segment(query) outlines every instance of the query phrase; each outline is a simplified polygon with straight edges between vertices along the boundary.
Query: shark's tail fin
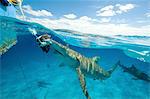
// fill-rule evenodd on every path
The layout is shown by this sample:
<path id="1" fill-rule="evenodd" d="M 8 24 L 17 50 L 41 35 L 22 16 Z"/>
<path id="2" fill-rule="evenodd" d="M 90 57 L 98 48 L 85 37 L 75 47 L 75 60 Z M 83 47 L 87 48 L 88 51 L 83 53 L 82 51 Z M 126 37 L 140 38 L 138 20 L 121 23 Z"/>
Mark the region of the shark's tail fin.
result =
<path id="1" fill-rule="evenodd" d="M 109 72 L 109 74 L 113 74 L 111 73 L 120 65 L 120 61 L 117 62 L 117 63 L 113 65 L 111 69 L 107 72 Z"/>

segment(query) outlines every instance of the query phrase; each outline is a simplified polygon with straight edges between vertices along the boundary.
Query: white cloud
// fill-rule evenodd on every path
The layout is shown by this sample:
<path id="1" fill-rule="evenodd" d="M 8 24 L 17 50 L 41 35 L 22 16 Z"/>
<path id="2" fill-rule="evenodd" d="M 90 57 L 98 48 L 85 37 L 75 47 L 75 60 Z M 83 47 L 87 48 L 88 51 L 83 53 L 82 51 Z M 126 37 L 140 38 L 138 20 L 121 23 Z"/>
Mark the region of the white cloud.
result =
<path id="1" fill-rule="evenodd" d="M 75 19 L 77 16 L 74 14 L 68 14 L 63 16 L 69 19 Z"/>
<path id="2" fill-rule="evenodd" d="M 135 5 L 133 4 L 125 4 L 127 5 L 116 4 L 116 7 L 118 7 L 118 11 L 117 9 L 116 13 L 122 14 L 120 13 L 127 12 L 131 9 L 135 8 Z"/>
<path id="3" fill-rule="evenodd" d="M 83 16 L 79 18 L 80 20 L 91 21 L 92 19 L 91 18 L 86 16 Z"/>
<path id="4" fill-rule="evenodd" d="M 98 13 L 97 11 L 97 16 L 112 16 L 116 15 L 114 11 L 112 10 L 108 10 Z"/>
<path id="5" fill-rule="evenodd" d="M 112 10 L 113 10 L 114 6 L 110 5 L 108 6 L 107 6 L 101 9 L 101 11 Z"/>
<path id="6" fill-rule="evenodd" d="M 104 22 L 105 23 L 106 21 L 106 23 L 111 21 L 111 18 L 101 18 L 101 22 L 103 23 Z"/>
<path id="7" fill-rule="evenodd" d="M 96 20 L 100 22 L 95 23 L 94 19 L 90 18 L 86 16 L 82 16 L 84 17 L 81 17 L 77 19 L 73 19 L 61 18 L 57 19 L 53 20 L 55 19 L 41 18 L 28 18 L 27 21 L 32 22 L 40 23 L 41 24 L 47 27 L 47 28 L 54 29 L 68 29 L 78 31 L 84 33 L 88 33 L 102 35 L 135 35 L 146 36 L 150 36 L 150 25 L 145 26 L 141 26 L 140 28 L 130 26 L 127 24 L 118 24 L 104 23 L 106 24 L 102 23 L 101 24 L 101 20 Z M 105 20 L 106 22 L 106 19 L 102 19 Z"/>
<path id="8" fill-rule="evenodd" d="M 123 12 L 127 12 L 132 9 L 136 7 L 135 6 L 134 4 L 127 4 L 125 5 L 117 4 L 114 6 L 112 5 L 106 6 L 103 8 L 102 8 L 96 12 L 96 15 L 99 16 L 113 16 L 118 14 L 122 14 Z"/>
<path id="9" fill-rule="evenodd" d="M 23 8 L 24 12 L 25 12 L 31 15 L 36 16 L 53 16 L 51 12 L 49 12 L 46 10 L 38 10 L 36 11 L 32 9 L 30 5 L 24 5 Z"/>
<path id="10" fill-rule="evenodd" d="M 115 6 L 110 5 L 108 6 L 107 6 L 101 9 L 96 12 L 97 14 L 97 16 L 114 16 L 115 15 L 115 11 L 113 11 L 114 7 Z"/>
<path id="11" fill-rule="evenodd" d="M 88 33 L 102 35 L 135 35 L 150 36 L 150 25 L 143 26 L 139 27 L 134 27 L 127 24 L 123 24 L 119 23 L 115 24 L 110 23 L 111 18 L 108 18 L 94 19 L 90 17 L 86 16 L 81 16 L 81 17 L 73 19 L 68 19 L 70 18 L 63 17 L 56 19 L 52 19 L 44 17 L 42 18 L 27 17 L 27 21 L 32 22 L 40 23 L 41 24 L 48 28 L 53 29 L 68 29 L 78 31 L 84 33 Z M 102 9 L 102 11 L 107 10 L 111 8 L 113 7 Z M 21 19 L 21 16 L 18 16 L 19 19 Z M 31 7 L 30 9 L 32 9 Z"/>
<path id="12" fill-rule="evenodd" d="M 148 17 L 150 17 L 150 13 L 148 13 L 144 14 Z"/>

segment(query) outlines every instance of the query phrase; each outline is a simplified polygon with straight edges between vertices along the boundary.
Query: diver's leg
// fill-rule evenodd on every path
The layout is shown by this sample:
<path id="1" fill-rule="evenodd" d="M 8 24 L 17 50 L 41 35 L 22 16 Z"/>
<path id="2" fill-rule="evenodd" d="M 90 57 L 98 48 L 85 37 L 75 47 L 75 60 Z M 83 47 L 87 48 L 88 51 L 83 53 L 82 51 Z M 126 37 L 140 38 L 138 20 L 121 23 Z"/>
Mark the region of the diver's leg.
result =
<path id="1" fill-rule="evenodd" d="M 85 95 L 87 99 L 91 99 L 88 92 L 86 88 L 86 82 L 84 76 L 81 71 L 80 68 L 76 68 L 76 69 L 80 83 L 80 85 L 84 94 Z"/>

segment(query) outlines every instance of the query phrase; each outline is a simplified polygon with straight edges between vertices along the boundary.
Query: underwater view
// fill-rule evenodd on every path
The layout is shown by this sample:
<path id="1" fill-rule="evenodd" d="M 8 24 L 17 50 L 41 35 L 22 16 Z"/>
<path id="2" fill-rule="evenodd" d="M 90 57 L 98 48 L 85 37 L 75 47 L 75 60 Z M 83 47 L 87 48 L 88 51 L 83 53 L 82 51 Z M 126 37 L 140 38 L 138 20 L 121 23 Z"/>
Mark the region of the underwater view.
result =
<path id="1" fill-rule="evenodd" d="M 29 1 L 24 1 L 24 5 L 22 7 L 22 0 L 11 0 L 8 2 L 1 0 L 0 13 L 0 53 L 1 57 L 0 70 L 0 99 L 150 99 L 150 32 L 147 25 L 147 28 L 140 28 L 134 29 L 135 34 L 129 33 L 123 34 L 119 33 L 114 35 L 106 33 L 108 35 L 98 34 L 99 33 L 108 31 L 109 32 L 115 33 L 113 24 L 109 30 L 106 26 L 110 23 L 105 22 L 95 23 L 88 22 L 94 19 L 84 18 L 76 19 L 76 16 L 72 14 L 65 19 L 66 15 L 61 19 L 48 19 L 54 13 L 49 13 L 44 10 L 39 10 L 35 11 L 37 4 L 35 0 L 29 3 Z M 117 14 L 126 13 L 129 9 L 123 10 L 120 8 L 119 12 L 114 12 Z M 50 0 L 49 2 L 52 7 L 56 4 L 59 4 L 57 0 L 56 1 Z M 109 6 L 108 8 L 102 8 L 101 11 L 107 10 L 113 8 Z M 117 2 L 111 4 L 118 4 L 113 7 L 122 7 Z M 69 5 L 70 9 L 74 10 L 74 5 Z M 16 13 L 15 9 L 20 9 L 19 15 Z M 64 7 L 64 3 L 60 2 L 60 7 Z M 4 9 L 8 3 L 10 3 L 9 8 Z M 66 0 L 66 4 L 71 4 L 71 1 Z M 144 2 L 142 5 L 150 4 L 150 2 Z M 134 2 L 136 3 L 135 7 L 138 7 L 137 4 L 142 2 Z M 144 33 L 142 34 L 138 31 L 141 29 Z M 45 10 L 48 5 L 44 3 L 40 5 L 46 5 Z M 132 30 L 131 28 L 127 28 L 128 31 Z M 121 32 L 118 27 L 117 32 Z M 122 31 L 127 31 L 124 27 Z M 97 31 L 89 30 L 92 28 Z M 131 4 L 127 6 L 132 8 Z M 105 27 L 100 24 L 106 24 Z M 92 1 L 88 1 L 90 5 Z M 28 5 L 32 5 L 35 9 Z M 103 27 L 95 27 L 93 26 L 101 26 Z M 86 2 L 81 0 L 81 3 Z M 81 24 L 84 22 L 85 26 Z M 106 2 L 102 5 L 105 6 Z M 60 8 L 58 11 L 61 13 Z M 85 29 L 80 32 L 84 27 Z M 101 1 L 95 1 L 96 3 Z M 40 6 L 39 9 L 43 9 Z M 87 28 L 89 24 L 90 28 Z M 86 31 L 90 31 L 87 34 Z M 48 0 L 44 1 L 48 2 Z M 92 2 L 92 4 L 96 4 Z M 54 12 L 53 8 L 51 8 Z"/>

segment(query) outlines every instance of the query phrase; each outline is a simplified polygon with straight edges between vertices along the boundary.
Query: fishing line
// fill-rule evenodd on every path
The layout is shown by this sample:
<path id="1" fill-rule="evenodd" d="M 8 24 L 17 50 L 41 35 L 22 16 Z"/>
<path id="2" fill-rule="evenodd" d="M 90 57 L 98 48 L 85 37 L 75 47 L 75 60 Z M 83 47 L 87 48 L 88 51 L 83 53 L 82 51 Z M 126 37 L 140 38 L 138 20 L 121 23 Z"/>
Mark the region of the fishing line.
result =
<path id="1" fill-rule="evenodd" d="M 23 16 L 23 19 L 26 20 L 26 18 L 23 11 L 22 7 L 22 3 L 20 3 L 19 6 L 19 8 Z"/>
<path id="2" fill-rule="evenodd" d="M 27 21 L 27 20 L 24 14 L 22 7 L 22 3 L 20 3 L 19 6 L 20 11 L 23 17 L 23 20 L 26 21 Z M 36 35 L 37 33 L 35 29 L 36 28 L 32 28 L 28 27 L 28 29 L 31 33 L 32 34 L 36 37 L 38 37 Z"/>
<path id="3" fill-rule="evenodd" d="M 27 20 L 22 8 L 22 2 L 20 2 L 18 6 L 19 6 L 20 11 L 23 17 L 23 21 L 27 21 Z M 36 28 L 32 28 L 28 27 L 28 29 L 31 33 L 32 34 L 36 37 L 38 37 L 36 35 L 37 33 L 35 29 Z M 14 8 L 19 9 L 17 7 Z"/>

